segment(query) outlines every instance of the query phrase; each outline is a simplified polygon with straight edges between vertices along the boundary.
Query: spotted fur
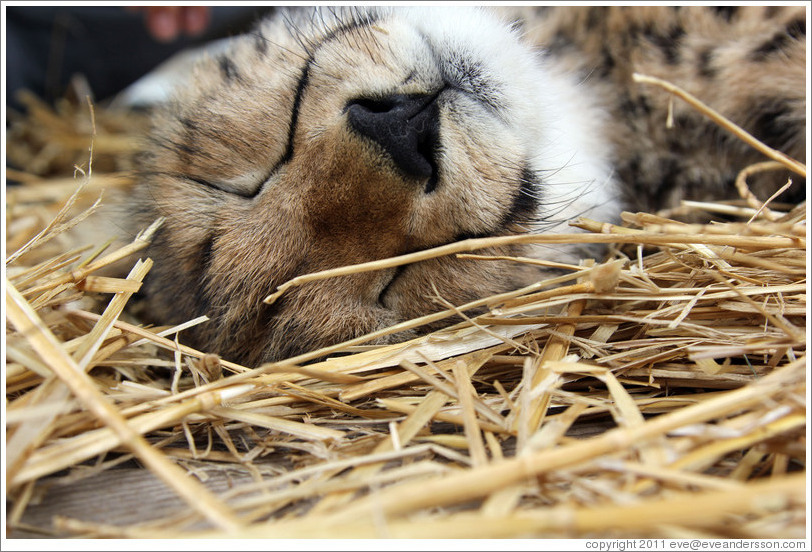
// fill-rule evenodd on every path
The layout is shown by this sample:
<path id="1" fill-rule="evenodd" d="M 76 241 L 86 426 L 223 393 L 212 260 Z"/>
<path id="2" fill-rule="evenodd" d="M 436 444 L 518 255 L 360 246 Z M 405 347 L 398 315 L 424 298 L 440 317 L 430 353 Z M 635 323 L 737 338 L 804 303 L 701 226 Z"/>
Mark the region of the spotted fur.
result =
<path id="1" fill-rule="evenodd" d="M 516 17 L 525 22 L 529 41 L 548 45 L 548 58 L 566 71 L 578 75 L 599 99 L 613 122 L 608 139 L 613 143 L 613 159 L 626 204 L 633 208 L 651 210 L 677 204 L 681 199 L 719 200 L 733 197 L 731 184 L 742 167 L 765 158 L 682 102 L 673 102 L 674 129 L 665 128 L 670 96 L 655 88 L 632 84 L 631 75 L 636 72 L 665 79 L 689 91 L 769 145 L 803 162 L 806 148 L 806 6 L 697 7 L 617 7 L 549 8 L 540 18 L 534 10 L 517 11 Z M 772 174 L 768 179 L 756 180 L 754 188 L 761 197 L 769 197 L 778 182 L 785 183 L 789 174 Z M 794 202 L 805 198 L 804 183 L 794 176 L 795 185 L 782 199 Z"/>
<path id="2" fill-rule="evenodd" d="M 633 71 L 664 77 L 692 91 L 772 145 L 802 159 L 805 146 L 805 14 L 803 8 L 634 8 L 518 8 L 494 13 L 478 9 L 434 8 L 283 10 L 220 53 L 202 61 L 157 118 L 142 160 L 141 182 L 135 196 L 139 225 L 163 215 L 167 218 L 148 254 L 157 261 L 145 287 L 150 312 L 164 323 L 206 314 L 213 319 L 186 337 L 231 359 L 252 365 L 336 343 L 438 309 L 434 294 L 457 304 L 520 286 L 539 276 L 535 270 L 510 263 L 439 259 L 393 269 L 347 276 L 295 288 L 271 306 L 261 300 L 283 282 L 304 273 L 402 254 L 472 237 L 569 230 L 565 222 L 581 214 L 610 221 L 626 202 L 645 209 L 670 205 L 681 198 L 729 197 L 732 177 L 757 156 L 681 104 L 674 105 L 676 129 L 664 128 L 667 95 L 630 82 Z M 373 117 L 408 108 L 419 135 L 412 151 L 399 150 L 409 137 L 377 139 Z M 574 248 L 514 247 L 488 252 L 569 261 L 583 253 Z"/>

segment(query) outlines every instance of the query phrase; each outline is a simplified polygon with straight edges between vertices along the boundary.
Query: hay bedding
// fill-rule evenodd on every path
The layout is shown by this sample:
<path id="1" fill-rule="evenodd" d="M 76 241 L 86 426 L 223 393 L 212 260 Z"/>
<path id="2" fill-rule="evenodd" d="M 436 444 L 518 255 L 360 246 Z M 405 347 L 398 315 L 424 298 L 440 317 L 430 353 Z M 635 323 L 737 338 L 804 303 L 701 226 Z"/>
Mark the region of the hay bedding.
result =
<path id="1" fill-rule="evenodd" d="M 7 156 L 25 170 L 6 173 L 24 185 L 6 189 L 6 430 L 7 524 L 13 535 L 107 537 L 456 537 L 804 537 L 806 508 L 806 206 L 764 205 L 741 185 L 744 200 L 713 204 L 686 204 L 679 213 L 624 213 L 622 227 L 586 220 L 577 222 L 588 233 L 517 238 L 555 242 L 595 240 L 612 246 L 609 261 L 562 267 L 565 274 L 483 302 L 488 313 L 468 318 L 471 306 L 448 306 L 440 316 L 463 314 L 465 322 L 405 344 L 367 347 L 362 340 L 252 370 L 183 345 L 183 328 L 143 328 L 125 309 L 152 262 L 135 258 L 150 237 L 147 231 L 122 250 L 102 251 L 103 244 L 72 244 L 63 231 L 95 204 L 101 189 L 130 187 L 129 160 L 142 116 L 63 103 L 54 110 L 28 97 L 29 113 L 12 119 Z M 125 280 L 97 275 L 100 268 L 129 253 L 133 269 Z M 694 226 L 678 220 L 682 214 L 724 215 L 725 222 Z M 476 254 L 477 241 L 449 247 L 476 262 L 490 262 Z M 319 285 L 304 278 L 289 285 Z"/>

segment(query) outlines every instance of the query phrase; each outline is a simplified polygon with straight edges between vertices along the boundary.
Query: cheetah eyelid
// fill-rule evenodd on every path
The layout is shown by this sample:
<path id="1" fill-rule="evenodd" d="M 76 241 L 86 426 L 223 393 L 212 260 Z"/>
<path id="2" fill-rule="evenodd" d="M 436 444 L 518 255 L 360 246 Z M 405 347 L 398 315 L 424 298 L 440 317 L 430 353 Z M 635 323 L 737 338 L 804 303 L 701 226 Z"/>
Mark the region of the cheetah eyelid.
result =
<path id="1" fill-rule="evenodd" d="M 251 198 L 259 194 L 265 185 L 272 177 L 276 172 L 275 170 L 268 173 L 267 171 L 258 169 L 227 179 L 220 179 L 218 187 L 224 191 Z"/>

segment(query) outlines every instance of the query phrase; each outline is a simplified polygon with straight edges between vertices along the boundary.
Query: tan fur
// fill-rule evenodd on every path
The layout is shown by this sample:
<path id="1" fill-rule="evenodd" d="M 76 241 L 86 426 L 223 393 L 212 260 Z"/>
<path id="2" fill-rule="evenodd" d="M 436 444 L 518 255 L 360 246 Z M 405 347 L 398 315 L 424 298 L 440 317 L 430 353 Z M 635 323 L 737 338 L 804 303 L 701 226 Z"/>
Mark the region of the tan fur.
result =
<path id="1" fill-rule="evenodd" d="M 805 133 L 806 80 L 805 7 L 754 6 L 746 8 L 680 7 L 612 7 L 604 8 L 549 8 L 540 18 L 535 9 L 514 10 L 510 15 L 526 20 L 527 37 L 532 43 L 546 45 L 552 58 L 567 71 L 580 74 L 611 115 L 613 122 L 609 138 L 615 146 L 616 165 L 628 193 L 626 199 L 634 208 L 652 210 L 676 204 L 683 198 L 709 200 L 730 198 L 729 182 L 742 167 L 764 159 L 761 154 L 719 129 L 683 101 L 673 101 L 674 129 L 665 127 L 670 96 L 658 89 L 634 84 L 630 76 L 636 72 L 664 79 L 686 90 L 772 146 L 803 162 L 806 148 Z M 754 190 L 762 197 L 769 197 L 777 182 L 784 183 L 791 174 L 783 172 L 755 182 Z M 794 175 L 795 187 L 785 198 L 791 201 L 804 197 L 804 184 Z"/>
<path id="2" fill-rule="evenodd" d="M 293 289 L 272 307 L 261 300 L 283 282 L 303 273 L 383 258 L 447 243 L 471 235 L 498 235 L 522 231 L 524 220 L 505 220 L 519 193 L 526 145 L 495 118 L 481 119 L 467 114 L 480 108 L 461 95 L 442 119 L 442 185 L 429 194 L 423 182 L 404 175 L 378 146 L 347 128 L 346 102 L 379 89 L 406 94 L 425 93 L 433 84 L 410 64 L 423 54 L 393 47 L 410 29 L 385 18 L 346 31 L 314 26 L 299 38 L 279 20 L 265 23 L 258 32 L 238 42 L 227 58 L 208 59 L 196 69 L 195 83 L 158 117 L 143 162 L 143 179 L 137 195 L 139 225 L 158 216 L 168 217 L 149 253 L 157 262 L 145 289 L 151 315 L 165 323 L 207 313 L 213 320 L 186 337 L 205 349 L 253 365 L 329 345 L 438 309 L 433 290 L 455 305 L 525 284 L 538 274 L 510 263 L 483 263 L 447 258 L 390 270 L 337 278 Z M 752 51 L 803 15 L 803 8 L 779 10 L 767 18 L 761 9 L 740 10 L 729 20 L 708 8 L 611 8 L 597 12 L 586 8 L 526 9 L 503 11 L 521 22 L 526 41 L 550 48 L 550 60 L 563 71 L 576 75 L 582 89 L 600 104 L 607 119 L 605 136 L 584 138 L 609 143 L 626 196 L 647 209 L 670 204 L 682 197 L 724 196 L 734 172 L 757 156 L 725 137 L 682 104 L 674 106 L 678 129 L 663 129 L 668 95 L 630 83 L 633 71 L 664 77 L 686 88 L 758 133 L 772 124 L 762 117 L 768 103 L 787 126 L 783 138 L 789 154 L 801 155 L 805 147 L 804 43 L 793 38 L 757 62 Z M 558 188 L 542 191 L 563 205 L 581 192 Z M 293 152 L 262 187 L 262 181 L 288 148 Z M 292 136 L 288 134 L 293 109 L 299 112 Z M 310 73 L 302 79 L 303 61 L 309 59 Z M 491 253 L 525 254 L 522 248 Z"/>

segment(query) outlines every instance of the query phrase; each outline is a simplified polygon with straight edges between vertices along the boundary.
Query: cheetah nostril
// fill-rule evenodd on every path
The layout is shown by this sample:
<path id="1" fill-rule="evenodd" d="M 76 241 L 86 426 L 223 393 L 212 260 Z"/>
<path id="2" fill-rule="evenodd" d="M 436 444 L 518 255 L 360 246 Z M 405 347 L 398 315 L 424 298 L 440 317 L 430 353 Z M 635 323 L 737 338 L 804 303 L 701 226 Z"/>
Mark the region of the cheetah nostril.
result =
<path id="1" fill-rule="evenodd" d="M 439 112 L 437 102 L 438 93 L 431 95 L 395 95 L 379 99 L 355 99 L 347 105 L 349 123 L 354 130 L 379 144 L 391 157 L 396 165 L 405 173 L 410 176 L 428 180 L 425 191 L 429 192 L 434 189 L 437 181 L 435 155 L 439 140 Z"/>

